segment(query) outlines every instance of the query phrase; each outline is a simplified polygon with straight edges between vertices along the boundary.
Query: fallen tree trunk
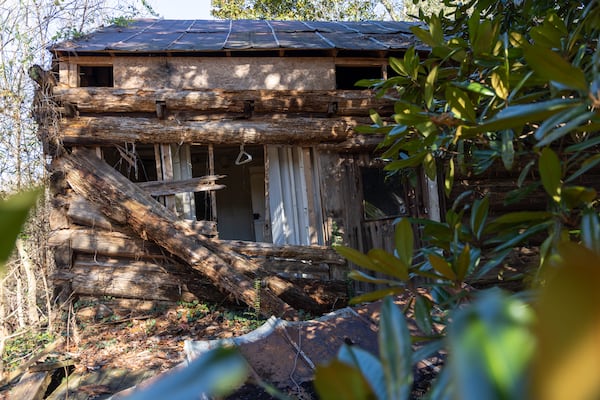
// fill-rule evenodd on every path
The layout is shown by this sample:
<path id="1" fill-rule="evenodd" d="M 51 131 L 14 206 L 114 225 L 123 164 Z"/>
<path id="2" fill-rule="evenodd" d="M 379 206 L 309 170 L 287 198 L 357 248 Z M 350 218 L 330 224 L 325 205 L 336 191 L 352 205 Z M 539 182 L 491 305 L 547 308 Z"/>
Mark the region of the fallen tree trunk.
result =
<path id="1" fill-rule="evenodd" d="M 150 239 L 171 253 L 177 256 L 209 278 L 216 286 L 250 306 L 260 303 L 263 315 L 281 315 L 293 313 L 293 309 L 264 286 L 258 294 L 253 279 L 245 275 L 252 272 L 257 273 L 258 268 L 238 254 L 223 251 L 214 243 L 210 244 L 211 250 L 202 244 L 207 240 L 199 234 L 186 222 L 177 220 L 176 215 L 154 200 L 143 191 L 97 157 L 93 151 L 86 149 L 75 149 L 72 154 L 67 154 L 55 160 L 54 167 L 62 169 L 68 182 L 77 193 L 87 198 L 109 217 L 115 212 L 126 214 L 127 224 L 143 239 Z M 231 263 L 224 260 L 223 255 L 228 259 Z M 310 298 L 304 296 L 309 303 Z M 293 288 L 293 284 L 286 282 Z"/>

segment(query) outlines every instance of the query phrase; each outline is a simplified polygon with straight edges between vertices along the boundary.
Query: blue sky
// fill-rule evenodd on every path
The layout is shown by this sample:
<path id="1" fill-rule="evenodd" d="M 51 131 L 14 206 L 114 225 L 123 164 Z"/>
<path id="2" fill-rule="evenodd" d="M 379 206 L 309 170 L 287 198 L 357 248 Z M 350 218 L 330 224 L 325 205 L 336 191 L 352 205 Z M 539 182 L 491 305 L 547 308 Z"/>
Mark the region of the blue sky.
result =
<path id="1" fill-rule="evenodd" d="M 148 0 L 149 3 L 158 14 L 166 19 L 213 19 L 210 15 L 210 6 L 211 0 Z"/>

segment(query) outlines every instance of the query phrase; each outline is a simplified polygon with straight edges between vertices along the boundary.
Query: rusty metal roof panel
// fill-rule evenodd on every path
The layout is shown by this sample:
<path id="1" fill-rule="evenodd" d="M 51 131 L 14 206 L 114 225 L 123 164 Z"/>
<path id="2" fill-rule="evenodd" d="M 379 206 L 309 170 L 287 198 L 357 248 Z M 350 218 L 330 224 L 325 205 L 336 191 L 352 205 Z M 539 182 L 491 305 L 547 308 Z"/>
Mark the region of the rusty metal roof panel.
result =
<path id="1" fill-rule="evenodd" d="M 310 50 L 346 49 L 355 50 L 385 50 L 406 48 L 413 43 L 413 36 L 409 34 L 411 24 L 403 22 L 379 21 L 349 22 L 241 20 L 172 20 L 140 19 L 123 26 L 113 25 L 99 29 L 80 39 L 61 42 L 49 48 L 54 51 L 83 53 L 90 52 L 167 52 L 174 51 L 191 52 L 241 50 L 305 49 Z"/>

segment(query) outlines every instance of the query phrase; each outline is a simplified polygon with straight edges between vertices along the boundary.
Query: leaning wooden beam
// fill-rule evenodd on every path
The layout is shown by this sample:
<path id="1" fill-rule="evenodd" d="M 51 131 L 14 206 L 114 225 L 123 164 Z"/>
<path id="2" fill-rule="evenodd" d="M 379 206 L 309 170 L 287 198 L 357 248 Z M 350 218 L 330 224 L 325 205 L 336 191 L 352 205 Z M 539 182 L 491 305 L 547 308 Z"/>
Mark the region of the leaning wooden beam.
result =
<path id="1" fill-rule="evenodd" d="M 170 195 L 179 193 L 218 190 L 225 188 L 227 186 L 220 184 L 215 184 L 201 177 L 174 181 L 159 181 L 139 182 L 137 185 L 153 196 L 159 196 Z"/>
<path id="2" fill-rule="evenodd" d="M 159 120 L 147 118 L 115 117 L 82 117 L 74 119 L 62 119 L 59 123 L 58 134 L 61 141 L 66 144 L 81 145 L 98 145 L 128 142 L 145 143 L 177 143 L 198 142 L 206 144 L 295 144 L 343 141 L 348 138 L 357 122 L 351 119 L 343 118 L 311 118 L 305 117 L 283 118 L 266 118 L 246 120 L 192 121 Z"/>
<path id="3" fill-rule="evenodd" d="M 223 90 L 213 89 L 209 90 L 137 89 L 100 88 L 96 87 L 76 88 L 57 88 L 53 90 L 59 101 L 75 105 L 79 111 L 91 113 L 118 112 L 155 112 L 157 102 L 162 102 L 168 110 L 180 111 L 184 110 L 217 113 L 245 113 L 247 102 L 251 102 L 255 113 L 323 113 L 344 116 L 367 116 L 370 109 L 375 109 L 381 114 L 393 114 L 393 101 L 376 97 L 374 92 L 369 90 L 341 90 L 337 91 L 323 90 L 304 91 L 290 90 Z"/>
<path id="4" fill-rule="evenodd" d="M 55 160 L 55 167 L 64 171 L 67 181 L 74 190 L 98 206 L 100 210 L 109 217 L 115 210 L 126 213 L 128 225 L 143 238 L 147 238 L 158 244 L 166 250 L 180 258 L 207 277 L 219 288 L 250 306 L 260 302 L 261 313 L 265 315 L 281 315 L 293 313 L 293 309 L 269 290 L 263 288 L 258 294 L 254 284 L 254 280 L 246 276 L 233 266 L 226 262 L 218 255 L 201 245 L 198 239 L 198 235 L 186 222 L 178 221 L 175 214 L 167 209 L 100 159 L 90 149 L 74 149 L 73 154 L 67 154 Z"/>

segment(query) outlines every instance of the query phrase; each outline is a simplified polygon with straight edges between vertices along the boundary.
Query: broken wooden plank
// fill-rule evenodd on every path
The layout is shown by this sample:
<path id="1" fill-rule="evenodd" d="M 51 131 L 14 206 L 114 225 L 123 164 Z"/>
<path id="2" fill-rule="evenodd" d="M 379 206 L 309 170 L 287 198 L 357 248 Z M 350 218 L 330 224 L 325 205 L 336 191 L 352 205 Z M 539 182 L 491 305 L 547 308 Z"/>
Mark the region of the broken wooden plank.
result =
<path id="1" fill-rule="evenodd" d="M 126 213 L 128 225 L 143 239 L 150 239 L 169 252 L 176 255 L 194 268 L 200 271 L 212 281 L 216 286 L 251 306 L 257 303 L 257 296 L 260 296 L 261 312 L 266 315 L 281 315 L 294 311 L 271 291 L 263 289 L 258 293 L 254 286 L 254 279 L 246 276 L 237 268 L 224 261 L 222 257 L 202 245 L 199 235 L 185 222 L 177 220 L 176 215 L 161 205 L 139 188 L 104 162 L 96 157 L 94 153 L 87 149 L 74 149 L 72 154 L 66 154 L 56 160 L 56 166 L 63 171 L 70 186 L 78 193 L 97 205 L 102 212 L 109 217 L 114 211 Z"/>
<path id="2" fill-rule="evenodd" d="M 29 400 L 42 400 L 51 381 L 51 373 L 47 371 L 43 371 L 39 372 L 26 372 L 21 378 L 15 387 L 11 389 L 8 399 Z"/>
<path id="3" fill-rule="evenodd" d="M 287 90 L 225 90 L 213 89 L 205 90 L 147 89 L 130 89 L 87 87 L 74 88 L 58 87 L 53 90 L 56 98 L 64 103 L 72 103 L 81 112 L 95 113 L 110 112 L 156 112 L 157 102 L 161 102 L 169 110 L 188 110 L 215 113 L 227 112 L 234 113 L 244 113 L 246 102 L 253 101 L 254 113 L 331 113 L 332 104 L 336 105 L 336 115 L 346 116 L 367 116 L 370 109 L 375 109 L 382 115 L 393 113 L 393 101 L 376 97 L 375 92 L 370 90 L 313 90 L 309 91 Z"/>
<path id="4" fill-rule="evenodd" d="M 63 143 L 73 145 L 108 145 L 121 142 L 150 143 L 185 143 L 196 142 L 218 144 L 295 144 L 313 144 L 321 142 L 338 142 L 346 140 L 351 134 L 358 122 L 349 118 L 312 118 L 304 117 L 278 118 L 274 117 L 246 120 L 175 121 L 143 118 L 103 116 L 105 117 L 82 117 L 75 119 L 61 119 L 56 133 Z"/>
<path id="5" fill-rule="evenodd" d="M 197 192 L 215 190 L 219 190 L 224 188 L 227 186 L 220 184 L 215 184 L 214 181 L 208 181 L 204 177 L 200 178 L 193 178 L 175 181 L 159 181 L 139 182 L 137 185 L 153 196 L 161 196 L 189 192 Z"/>
<path id="6" fill-rule="evenodd" d="M 101 229 L 110 230 L 114 228 L 113 224 L 89 202 L 81 196 L 75 196 L 68 204 L 67 216 L 71 222 L 83 226 L 96 227 Z"/>

